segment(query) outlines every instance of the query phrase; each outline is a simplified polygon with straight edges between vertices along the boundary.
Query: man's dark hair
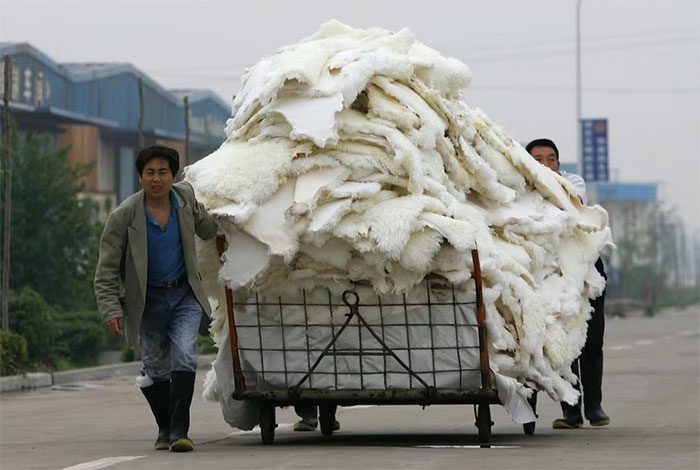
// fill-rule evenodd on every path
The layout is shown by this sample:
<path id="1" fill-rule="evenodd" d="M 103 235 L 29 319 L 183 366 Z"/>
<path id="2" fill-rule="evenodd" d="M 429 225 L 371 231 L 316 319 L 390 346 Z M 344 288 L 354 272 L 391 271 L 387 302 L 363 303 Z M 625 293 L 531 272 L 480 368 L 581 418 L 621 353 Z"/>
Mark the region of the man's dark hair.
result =
<path id="1" fill-rule="evenodd" d="M 156 145 L 154 146 L 146 147 L 139 151 L 138 155 L 135 162 L 137 170 L 139 175 L 142 175 L 145 165 L 151 160 L 155 158 L 162 158 L 167 161 L 174 177 L 177 175 L 179 168 L 179 153 L 175 149 L 163 146 Z"/>
<path id="2" fill-rule="evenodd" d="M 527 144 L 526 149 L 527 152 L 530 153 L 532 148 L 537 147 L 545 147 L 552 148 L 556 155 L 558 161 L 559 159 L 559 154 L 558 149 L 552 140 L 544 138 L 540 138 L 532 141 Z"/>

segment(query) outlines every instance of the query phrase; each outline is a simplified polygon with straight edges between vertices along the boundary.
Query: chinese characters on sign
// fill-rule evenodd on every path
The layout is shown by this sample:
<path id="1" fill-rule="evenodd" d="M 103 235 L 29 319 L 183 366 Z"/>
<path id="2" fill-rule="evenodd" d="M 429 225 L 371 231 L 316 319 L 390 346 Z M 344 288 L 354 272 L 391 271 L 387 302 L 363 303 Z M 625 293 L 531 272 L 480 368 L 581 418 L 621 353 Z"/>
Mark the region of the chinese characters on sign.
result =
<path id="1" fill-rule="evenodd" d="M 609 181 L 608 152 L 608 126 L 607 119 L 582 119 L 580 123 L 581 127 L 582 159 L 583 178 L 587 181 Z"/>

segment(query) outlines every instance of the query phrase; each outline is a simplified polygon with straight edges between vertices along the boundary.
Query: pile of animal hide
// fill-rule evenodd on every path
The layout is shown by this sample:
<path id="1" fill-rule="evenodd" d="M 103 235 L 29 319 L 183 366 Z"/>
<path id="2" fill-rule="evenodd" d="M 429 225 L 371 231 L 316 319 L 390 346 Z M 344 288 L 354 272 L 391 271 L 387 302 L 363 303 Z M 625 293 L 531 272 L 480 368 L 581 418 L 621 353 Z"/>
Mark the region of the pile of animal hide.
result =
<path id="1" fill-rule="evenodd" d="M 570 366 L 584 344 L 591 299 L 601 294 L 605 282 L 593 267 L 602 247 L 611 242 L 606 213 L 602 208 L 582 206 L 569 182 L 533 160 L 523 147 L 484 114 L 463 102 L 462 91 L 471 83 L 469 67 L 418 42 L 409 30 L 357 29 L 331 20 L 312 35 L 265 58 L 246 71 L 226 129 L 227 140 L 216 151 L 186 169 L 186 177 L 209 212 L 217 215 L 229 243 L 221 264 L 214 241 L 198 243 L 199 269 L 215 307 L 212 333 L 220 347 L 219 370 L 230 369 L 230 355 L 226 351 L 226 308 L 221 284 L 231 287 L 240 301 L 256 294 L 271 298 L 300 296 L 302 290 L 328 289 L 336 294 L 362 280 L 378 294 L 397 295 L 419 289 L 428 275 L 465 292 L 473 289 L 471 250 L 477 248 L 481 259 L 491 364 L 501 393 L 523 399 L 533 386 L 545 390 L 553 399 L 572 402 L 577 398 Z M 226 386 L 214 371 L 208 378 L 206 396 L 221 397 Z"/>

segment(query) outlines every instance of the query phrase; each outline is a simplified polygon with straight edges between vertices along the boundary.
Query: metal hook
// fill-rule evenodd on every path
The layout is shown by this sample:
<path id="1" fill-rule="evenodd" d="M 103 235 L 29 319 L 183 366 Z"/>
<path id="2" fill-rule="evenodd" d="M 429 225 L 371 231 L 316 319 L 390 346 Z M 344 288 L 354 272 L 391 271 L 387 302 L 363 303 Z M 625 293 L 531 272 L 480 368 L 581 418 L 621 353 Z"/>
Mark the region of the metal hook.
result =
<path id="1" fill-rule="evenodd" d="M 349 307 L 351 311 L 356 311 L 359 303 L 359 296 L 355 290 L 347 290 L 342 293 L 342 299 L 345 304 Z M 351 301 L 347 298 L 350 296 L 354 296 L 354 301 Z"/>

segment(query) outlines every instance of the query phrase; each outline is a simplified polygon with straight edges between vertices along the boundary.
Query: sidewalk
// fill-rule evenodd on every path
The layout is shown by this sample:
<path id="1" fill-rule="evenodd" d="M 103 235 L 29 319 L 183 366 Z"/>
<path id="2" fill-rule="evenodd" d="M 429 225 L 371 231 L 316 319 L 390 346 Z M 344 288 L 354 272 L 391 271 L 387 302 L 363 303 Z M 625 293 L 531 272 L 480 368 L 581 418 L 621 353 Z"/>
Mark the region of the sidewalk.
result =
<path id="1" fill-rule="evenodd" d="M 135 376 L 139 374 L 141 365 L 140 361 L 108 365 L 50 373 L 40 373 L 32 372 L 21 375 L 0 377 L 0 393 L 10 392 L 77 383 L 104 379 L 116 377 Z M 208 369 L 215 358 L 215 354 L 198 356 L 198 369 Z"/>

